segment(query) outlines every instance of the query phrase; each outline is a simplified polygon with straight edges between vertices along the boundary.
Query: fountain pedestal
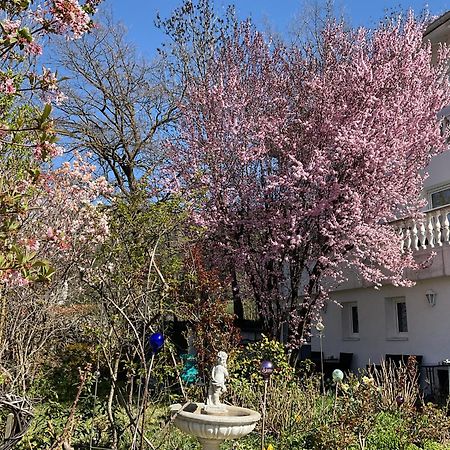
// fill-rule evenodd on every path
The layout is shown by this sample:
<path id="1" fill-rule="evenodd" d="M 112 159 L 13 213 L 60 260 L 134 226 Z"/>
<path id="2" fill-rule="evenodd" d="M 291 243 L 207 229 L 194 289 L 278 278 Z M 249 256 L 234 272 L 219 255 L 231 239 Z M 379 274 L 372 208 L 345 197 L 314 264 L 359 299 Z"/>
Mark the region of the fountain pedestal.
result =
<path id="1" fill-rule="evenodd" d="M 203 450 L 220 450 L 220 444 L 222 441 L 215 440 L 211 440 L 199 438 L 200 439 L 198 439 L 201 445 Z"/>

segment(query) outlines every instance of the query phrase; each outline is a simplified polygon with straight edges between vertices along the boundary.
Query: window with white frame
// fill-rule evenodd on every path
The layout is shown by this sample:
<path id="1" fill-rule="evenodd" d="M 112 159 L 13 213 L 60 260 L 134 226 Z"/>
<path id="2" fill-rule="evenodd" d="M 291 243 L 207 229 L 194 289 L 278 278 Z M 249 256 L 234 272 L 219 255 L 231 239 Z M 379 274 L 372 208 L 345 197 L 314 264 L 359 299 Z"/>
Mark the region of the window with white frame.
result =
<path id="1" fill-rule="evenodd" d="M 385 299 L 386 323 L 386 338 L 389 340 L 406 340 L 408 337 L 407 303 L 405 297 L 393 297 Z"/>
<path id="2" fill-rule="evenodd" d="M 359 317 L 358 306 L 357 302 L 347 302 L 342 304 L 342 335 L 344 340 L 355 340 L 359 339 L 359 331 L 360 327 L 359 322 Z"/>
<path id="3" fill-rule="evenodd" d="M 428 203 L 430 209 L 438 208 L 450 204 L 450 185 L 447 184 L 428 191 Z"/>

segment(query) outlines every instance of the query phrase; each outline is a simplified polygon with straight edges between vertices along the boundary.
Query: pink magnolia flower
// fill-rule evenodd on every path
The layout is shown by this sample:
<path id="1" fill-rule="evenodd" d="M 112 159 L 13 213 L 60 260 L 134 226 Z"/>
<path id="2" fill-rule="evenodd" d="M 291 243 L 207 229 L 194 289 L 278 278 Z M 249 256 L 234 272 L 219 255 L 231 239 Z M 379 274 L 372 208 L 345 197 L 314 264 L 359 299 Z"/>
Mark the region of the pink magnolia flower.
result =
<path id="1" fill-rule="evenodd" d="M 74 39 L 80 38 L 83 34 L 89 30 L 91 20 L 89 16 L 81 7 L 77 0 L 53 0 L 53 6 L 50 10 L 53 15 L 55 28 L 57 32 L 62 34 L 71 31 Z"/>
<path id="2" fill-rule="evenodd" d="M 42 160 L 42 161 L 56 157 L 62 155 L 63 151 L 62 147 L 58 146 L 54 143 L 46 141 L 45 142 L 38 144 L 34 147 L 34 157 L 38 160 Z"/>
<path id="3" fill-rule="evenodd" d="M 12 94 L 16 93 L 16 88 L 14 82 L 14 80 L 10 78 L 5 79 L 0 85 L 0 92 L 2 92 L 6 94 Z"/>
<path id="4" fill-rule="evenodd" d="M 11 38 L 16 36 L 18 30 L 21 24 L 20 20 L 14 20 L 4 19 L 1 23 L 1 25 L 6 36 L 4 37 L 7 39 L 11 39 Z"/>
<path id="5" fill-rule="evenodd" d="M 42 46 L 33 41 L 33 42 L 28 43 L 25 48 L 26 52 L 31 55 L 37 56 L 42 55 Z"/>

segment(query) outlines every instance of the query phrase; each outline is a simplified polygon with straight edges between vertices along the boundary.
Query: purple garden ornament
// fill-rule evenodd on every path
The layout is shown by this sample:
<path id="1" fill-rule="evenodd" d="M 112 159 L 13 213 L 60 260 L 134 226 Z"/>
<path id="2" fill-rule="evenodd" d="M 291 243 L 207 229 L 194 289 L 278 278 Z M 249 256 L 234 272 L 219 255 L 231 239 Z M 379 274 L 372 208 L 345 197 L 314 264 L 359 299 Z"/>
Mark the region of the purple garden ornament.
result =
<path id="1" fill-rule="evenodd" d="M 403 396 L 402 395 L 398 395 L 395 400 L 396 400 L 397 406 L 400 407 L 402 406 L 405 401 Z"/>
<path id="2" fill-rule="evenodd" d="M 159 333 L 153 333 L 153 334 L 149 336 L 148 341 L 152 350 L 153 353 L 157 353 L 163 346 L 165 340 L 163 334 L 158 332 Z"/>
<path id="3" fill-rule="evenodd" d="M 273 363 L 271 361 L 265 360 L 261 363 L 260 369 L 264 380 L 267 381 L 270 377 L 274 369 Z"/>

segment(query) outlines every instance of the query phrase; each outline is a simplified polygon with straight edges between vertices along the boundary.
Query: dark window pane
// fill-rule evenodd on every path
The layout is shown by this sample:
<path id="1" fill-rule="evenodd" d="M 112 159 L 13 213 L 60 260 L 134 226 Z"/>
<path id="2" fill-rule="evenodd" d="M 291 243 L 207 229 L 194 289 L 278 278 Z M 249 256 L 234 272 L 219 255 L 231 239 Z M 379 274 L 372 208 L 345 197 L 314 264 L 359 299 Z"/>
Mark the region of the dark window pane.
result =
<path id="1" fill-rule="evenodd" d="M 403 332 L 408 332 L 407 317 L 406 303 L 404 302 L 399 302 L 396 304 L 397 310 L 397 314 L 398 332 L 402 333 Z"/>
<path id="2" fill-rule="evenodd" d="M 351 310 L 352 316 L 352 333 L 356 334 L 359 333 L 359 325 L 358 314 L 358 310 L 357 306 L 352 306 Z"/>
<path id="3" fill-rule="evenodd" d="M 448 188 L 431 194 L 431 207 L 434 208 L 450 204 L 450 188 Z"/>

